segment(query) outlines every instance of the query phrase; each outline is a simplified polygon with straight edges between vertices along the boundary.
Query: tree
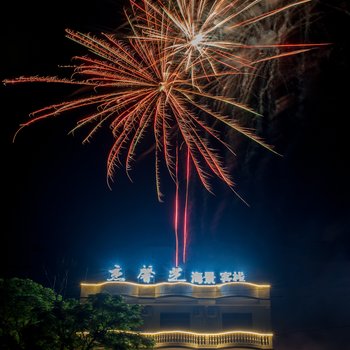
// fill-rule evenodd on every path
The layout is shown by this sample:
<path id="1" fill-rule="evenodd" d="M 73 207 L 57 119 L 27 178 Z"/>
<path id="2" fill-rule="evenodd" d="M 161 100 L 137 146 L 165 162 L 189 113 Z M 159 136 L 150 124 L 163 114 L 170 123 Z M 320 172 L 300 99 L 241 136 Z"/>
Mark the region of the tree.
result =
<path id="1" fill-rule="evenodd" d="M 29 279 L 12 278 L 7 280 L 0 279 L 0 349 L 45 349 L 45 337 L 39 338 L 37 330 L 42 327 L 46 315 L 52 310 L 54 303 L 58 298 L 52 290 L 41 285 Z"/>
<path id="2" fill-rule="evenodd" d="M 89 350 L 98 346 L 107 349 L 128 350 L 151 349 L 154 342 L 134 331 L 142 325 L 141 310 L 140 305 L 130 305 L 125 303 L 122 297 L 105 294 L 90 295 L 84 302 L 74 299 L 64 299 L 52 290 L 32 281 L 15 278 L 9 280 L 0 279 L 0 349 L 16 350 L 22 349 L 49 350 Z"/>
<path id="3" fill-rule="evenodd" d="M 153 347 L 153 341 L 134 332 L 130 332 L 140 327 L 142 323 L 141 312 L 141 307 L 138 305 L 132 305 L 126 304 L 120 296 L 114 296 L 107 294 L 95 294 L 88 297 L 86 301 L 81 304 L 77 310 L 76 320 L 80 320 L 79 329 L 77 333 L 81 342 L 81 349 L 88 350 L 97 345 L 113 349 L 123 350 L 142 349 Z"/>

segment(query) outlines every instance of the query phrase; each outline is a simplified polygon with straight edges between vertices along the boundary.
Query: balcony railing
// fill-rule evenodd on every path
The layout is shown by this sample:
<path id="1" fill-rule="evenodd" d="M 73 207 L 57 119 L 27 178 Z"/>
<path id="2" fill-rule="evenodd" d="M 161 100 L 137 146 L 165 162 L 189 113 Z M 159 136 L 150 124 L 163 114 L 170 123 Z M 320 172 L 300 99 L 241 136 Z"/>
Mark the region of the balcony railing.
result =
<path id="1" fill-rule="evenodd" d="M 142 334 L 154 340 L 156 348 L 169 347 L 183 347 L 199 349 L 204 348 L 232 348 L 242 346 L 259 349 L 272 349 L 272 334 L 266 334 L 251 332 L 238 331 L 213 334 L 196 333 L 192 332 L 178 331 L 164 331 L 166 332 L 142 333 Z"/>

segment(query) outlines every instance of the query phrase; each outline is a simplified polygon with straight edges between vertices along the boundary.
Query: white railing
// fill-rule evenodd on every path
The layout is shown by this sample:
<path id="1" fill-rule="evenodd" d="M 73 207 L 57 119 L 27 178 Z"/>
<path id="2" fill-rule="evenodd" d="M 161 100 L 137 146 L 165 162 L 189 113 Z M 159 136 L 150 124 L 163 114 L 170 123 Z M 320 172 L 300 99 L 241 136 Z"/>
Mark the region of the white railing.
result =
<path id="1" fill-rule="evenodd" d="M 167 332 L 145 333 L 142 334 L 149 337 L 155 341 L 155 347 L 158 348 L 170 346 L 176 346 L 192 348 L 221 348 L 243 346 L 255 347 L 258 349 L 272 349 L 272 334 L 264 334 L 252 332 L 243 332 L 239 331 L 214 334 L 208 334 L 179 331 L 171 331 Z"/>

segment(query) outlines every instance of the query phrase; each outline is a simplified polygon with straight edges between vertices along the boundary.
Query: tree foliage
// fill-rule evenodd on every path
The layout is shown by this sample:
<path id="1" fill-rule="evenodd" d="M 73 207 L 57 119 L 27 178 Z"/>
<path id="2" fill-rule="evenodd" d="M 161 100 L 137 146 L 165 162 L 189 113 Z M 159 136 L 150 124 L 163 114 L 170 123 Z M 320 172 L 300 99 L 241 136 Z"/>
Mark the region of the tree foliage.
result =
<path id="1" fill-rule="evenodd" d="M 4 349 L 26 349 L 32 347 L 34 348 L 35 343 L 40 341 L 35 339 L 37 334 L 36 330 L 41 327 L 46 315 L 50 313 L 57 298 L 59 298 L 52 290 L 44 287 L 28 279 L 22 279 L 14 278 L 7 280 L 0 279 L 0 347 Z"/>
<path id="2" fill-rule="evenodd" d="M 89 350 L 97 347 L 108 349 L 129 350 L 148 349 L 153 347 L 153 341 L 135 332 L 142 325 L 141 310 L 140 305 L 130 305 L 125 303 L 122 297 L 106 294 L 100 294 L 92 295 L 82 302 L 75 299 L 64 299 L 52 290 L 44 287 L 32 281 L 15 278 L 8 280 L 0 279 L 0 349 L 15 350 L 19 349 L 56 350 Z"/>

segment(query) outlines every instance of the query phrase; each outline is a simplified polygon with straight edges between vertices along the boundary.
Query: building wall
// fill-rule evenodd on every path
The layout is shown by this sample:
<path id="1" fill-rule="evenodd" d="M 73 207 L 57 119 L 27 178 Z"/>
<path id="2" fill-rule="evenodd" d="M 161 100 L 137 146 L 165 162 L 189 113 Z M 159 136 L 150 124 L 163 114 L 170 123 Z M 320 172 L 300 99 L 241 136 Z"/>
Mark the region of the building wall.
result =
<path id="1" fill-rule="evenodd" d="M 234 329 L 265 332 L 270 331 L 270 288 L 266 285 L 259 285 L 243 282 L 236 282 L 218 285 L 206 286 L 180 282 L 152 284 L 146 285 L 127 282 L 108 282 L 97 284 L 81 284 L 81 298 L 86 297 L 90 294 L 105 292 L 124 296 L 128 303 L 140 304 L 144 306 L 143 316 L 144 320 L 142 331 L 153 332 L 161 330 L 189 330 L 197 332 L 220 332 Z"/>

